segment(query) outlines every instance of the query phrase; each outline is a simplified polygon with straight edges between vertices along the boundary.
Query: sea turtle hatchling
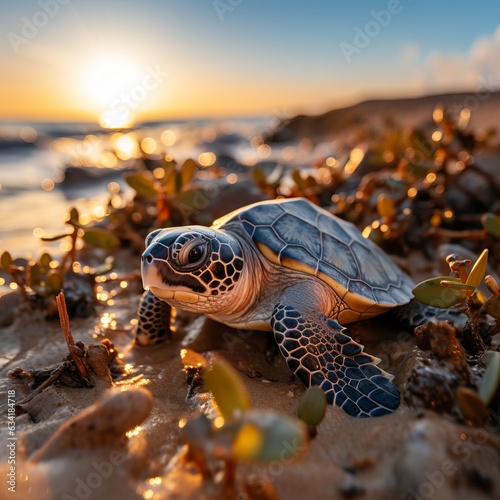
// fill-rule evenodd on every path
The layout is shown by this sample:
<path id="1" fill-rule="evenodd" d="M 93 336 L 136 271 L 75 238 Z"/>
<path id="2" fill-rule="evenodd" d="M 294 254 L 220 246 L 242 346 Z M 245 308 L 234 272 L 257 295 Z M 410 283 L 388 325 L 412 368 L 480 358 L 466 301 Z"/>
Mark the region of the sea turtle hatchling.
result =
<path id="1" fill-rule="evenodd" d="M 363 237 L 357 228 L 305 199 L 294 199 L 265 201 L 246 206 L 219 219 L 211 227 L 191 226 L 155 230 L 147 238 L 145 251 L 142 256 L 142 276 L 145 292 L 140 308 L 136 338 L 139 345 L 152 345 L 170 330 L 162 311 L 165 302 L 174 307 L 202 314 L 235 328 L 273 331 L 274 337 L 290 369 L 306 386 L 317 385 L 323 389 L 329 402 L 335 404 L 352 416 L 365 417 L 387 414 L 397 408 L 400 400 L 399 391 L 391 381 L 393 376 L 376 366 L 380 360 L 364 352 L 362 346 L 347 335 L 341 325 L 375 316 L 391 309 L 408 303 L 412 298 L 413 281 L 393 263 L 388 256 L 373 243 Z"/>

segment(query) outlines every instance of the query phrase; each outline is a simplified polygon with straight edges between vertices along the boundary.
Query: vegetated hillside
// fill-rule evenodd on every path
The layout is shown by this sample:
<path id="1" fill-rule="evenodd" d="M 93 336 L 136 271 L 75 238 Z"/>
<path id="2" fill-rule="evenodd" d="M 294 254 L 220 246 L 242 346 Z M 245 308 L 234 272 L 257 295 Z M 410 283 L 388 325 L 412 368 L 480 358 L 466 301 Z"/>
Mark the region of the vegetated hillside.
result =
<path id="1" fill-rule="evenodd" d="M 381 124 L 389 118 L 398 126 L 428 129 L 435 127 L 432 117 L 432 111 L 438 105 L 442 105 L 453 114 L 459 113 L 462 108 L 469 108 L 472 112 L 470 127 L 479 132 L 497 127 L 500 119 L 500 92 L 490 92 L 484 87 L 477 92 L 435 95 L 416 98 L 373 100 L 365 101 L 352 106 L 332 110 L 319 115 L 298 115 L 283 123 L 266 139 L 270 141 L 283 141 L 306 137 L 317 139 L 323 137 L 330 137 L 342 135 L 362 126 L 372 127 Z"/>

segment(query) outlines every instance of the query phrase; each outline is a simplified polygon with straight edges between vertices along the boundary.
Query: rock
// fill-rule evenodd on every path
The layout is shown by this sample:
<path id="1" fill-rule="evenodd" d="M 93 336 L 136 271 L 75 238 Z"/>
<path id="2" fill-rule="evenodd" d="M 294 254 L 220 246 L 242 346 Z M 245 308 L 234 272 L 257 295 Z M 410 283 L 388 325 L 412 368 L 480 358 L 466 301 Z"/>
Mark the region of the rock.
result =
<path id="1" fill-rule="evenodd" d="M 110 389 L 106 391 L 101 399 L 61 425 L 42 447 L 30 458 L 33 463 L 49 459 L 70 448 L 94 448 L 119 443 L 123 438 L 125 433 L 143 422 L 148 416 L 152 408 L 153 400 L 151 393 L 144 388 L 135 388 L 124 391 L 117 389 Z"/>
<path id="2" fill-rule="evenodd" d="M 393 476 L 397 483 L 397 492 L 405 492 L 405 498 L 437 498 L 447 500 L 459 498 L 493 498 L 498 496 L 498 489 L 494 482 L 498 469 L 498 438 L 481 428 L 458 427 L 434 415 L 426 413 L 423 417 L 414 421 L 408 438 L 395 458 Z"/>
<path id="3" fill-rule="evenodd" d="M 0 327 L 5 327 L 10 325 L 14 321 L 15 317 L 15 312 L 18 307 L 22 302 L 22 298 L 20 293 L 17 289 L 16 291 L 8 291 L 5 293 L 0 293 Z"/>

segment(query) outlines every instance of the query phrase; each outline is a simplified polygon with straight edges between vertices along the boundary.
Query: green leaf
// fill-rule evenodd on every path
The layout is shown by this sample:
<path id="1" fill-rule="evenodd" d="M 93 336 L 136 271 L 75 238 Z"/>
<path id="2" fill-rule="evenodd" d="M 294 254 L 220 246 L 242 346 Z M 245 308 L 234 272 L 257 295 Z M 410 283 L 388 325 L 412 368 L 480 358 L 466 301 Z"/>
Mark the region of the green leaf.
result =
<path id="1" fill-rule="evenodd" d="M 291 174 L 292 178 L 298 187 L 301 192 L 304 193 L 307 187 L 304 180 L 301 175 L 299 170 L 298 169 L 294 169 Z"/>
<path id="2" fill-rule="evenodd" d="M 131 187 L 137 192 L 137 194 L 146 198 L 154 198 L 158 195 L 155 187 L 154 178 L 152 174 L 148 170 L 147 172 L 143 172 L 127 174 L 124 175 L 124 178 L 127 183 Z"/>
<path id="3" fill-rule="evenodd" d="M 55 294 L 59 293 L 62 287 L 63 283 L 63 279 L 61 275 L 56 271 L 51 271 L 48 275 L 46 279 L 46 286 L 49 292 L 53 294 Z"/>
<path id="4" fill-rule="evenodd" d="M 33 288 L 34 285 L 38 285 L 40 282 L 40 277 L 41 271 L 40 266 L 39 264 L 35 262 L 27 266 L 26 271 L 26 281 L 27 285 Z"/>
<path id="5" fill-rule="evenodd" d="M 4 271 L 9 272 L 10 270 L 11 265 L 13 264 L 13 260 L 9 252 L 8 251 L 4 251 L 0 258 L 0 263 Z"/>
<path id="6" fill-rule="evenodd" d="M 378 196 L 376 204 L 377 210 L 381 217 L 394 217 L 395 213 L 395 205 L 393 199 L 383 193 Z"/>
<path id="7" fill-rule="evenodd" d="M 309 175 L 305 178 L 304 182 L 307 188 L 312 188 L 316 186 L 317 186 L 317 182 L 315 178 L 311 175 Z"/>
<path id="8" fill-rule="evenodd" d="M 230 421 L 249 409 L 251 406 L 250 398 L 243 384 L 234 368 L 225 361 L 221 359 L 217 359 L 213 363 L 211 367 L 206 373 L 204 378 L 206 387 L 211 391 L 216 404 L 225 420 Z"/>
<path id="9" fill-rule="evenodd" d="M 464 283 L 453 281 L 447 279 L 440 281 L 440 285 L 446 288 L 452 289 L 461 293 L 462 293 L 463 298 L 470 296 L 475 292 L 476 288 L 475 286 Z"/>
<path id="10" fill-rule="evenodd" d="M 499 238 L 500 236 L 500 217 L 491 213 L 487 213 L 482 216 L 481 221 L 485 229 L 493 236 Z"/>
<path id="11" fill-rule="evenodd" d="M 497 319 L 500 319 L 500 295 L 498 295 L 493 299 L 492 299 L 490 303 L 487 305 L 486 310 L 488 314 Z"/>
<path id="12" fill-rule="evenodd" d="M 85 229 L 84 235 L 82 237 L 84 241 L 93 246 L 100 248 L 110 249 L 114 249 L 120 246 L 120 240 L 110 231 L 103 228 L 95 227 L 93 228 Z"/>
<path id="13" fill-rule="evenodd" d="M 69 215 L 67 222 L 71 224 L 78 225 L 79 225 L 79 214 L 78 210 L 74 207 L 73 206 L 70 210 Z"/>
<path id="14" fill-rule="evenodd" d="M 50 264 L 52 260 L 52 257 L 46 252 L 44 252 L 41 256 L 39 261 L 40 265 L 40 267 L 46 270 L 50 268 Z"/>
<path id="15" fill-rule="evenodd" d="M 183 186 L 182 181 L 182 177 L 180 172 L 176 171 L 174 177 L 173 176 L 174 188 L 173 190 L 175 194 L 181 192 Z"/>
<path id="16" fill-rule="evenodd" d="M 180 170 L 181 176 L 181 186 L 183 187 L 190 183 L 194 178 L 196 174 L 197 170 L 197 164 L 191 159 L 187 159 L 182 166 Z"/>
<path id="17" fill-rule="evenodd" d="M 261 167 L 254 167 L 251 171 L 251 175 L 255 183 L 259 186 L 265 186 L 267 183 L 266 175 L 264 171 Z"/>
<path id="18" fill-rule="evenodd" d="M 482 425 L 488 416 L 489 414 L 485 404 L 479 394 L 470 388 L 459 386 L 456 391 L 456 399 L 459 408 L 466 420 L 477 426 Z"/>
<path id="19" fill-rule="evenodd" d="M 412 292 L 415 298 L 420 302 L 424 304 L 439 308 L 449 308 L 459 304 L 464 300 L 464 296 L 462 292 L 451 288 L 447 288 L 441 285 L 441 281 L 451 281 L 460 283 L 460 278 L 445 277 L 437 277 L 422 282 L 415 287 Z"/>
<path id="20" fill-rule="evenodd" d="M 172 166 L 166 174 L 162 181 L 162 185 L 166 188 L 167 193 L 175 193 L 176 191 L 176 187 L 178 175 L 178 171 L 175 168 L 175 166 Z"/>
<path id="21" fill-rule="evenodd" d="M 487 266 L 488 258 L 488 249 L 484 249 L 483 251 L 474 264 L 467 279 L 466 284 L 471 285 L 475 287 L 478 287 L 482 281 L 485 275 Z"/>
<path id="22" fill-rule="evenodd" d="M 167 162 L 165 160 L 161 166 L 165 172 L 163 177 L 162 177 L 160 183 L 161 181 L 162 186 L 167 187 L 167 192 L 169 191 L 167 185 L 172 182 L 171 179 L 172 175 L 175 173 L 176 169 L 176 163 L 177 162 L 173 161 Z"/>
<path id="23" fill-rule="evenodd" d="M 175 170 L 177 163 L 175 160 L 171 160 L 169 161 L 163 160 L 161 167 L 164 169 L 166 174 L 170 173 L 173 170 Z"/>
<path id="24" fill-rule="evenodd" d="M 125 213 L 120 210 L 116 211 L 109 214 L 108 219 L 112 224 L 117 225 L 123 224 L 126 219 Z"/>
<path id="25" fill-rule="evenodd" d="M 487 407 L 490 404 L 498 390 L 500 385 L 500 352 L 490 351 L 488 353 L 486 364 L 486 370 L 480 383 L 479 390 L 479 395 Z"/>
<path id="26" fill-rule="evenodd" d="M 298 418 L 305 422 L 309 427 L 315 427 L 320 424 L 323 419 L 326 412 L 327 403 L 325 394 L 323 390 L 317 386 L 310 386 L 300 401 L 298 411 Z"/>
<path id="27" fill-rule="evenodd" d="M 231 450 L 231 454 L 239 461 L 256 460 L 259 456 L 264 445 L 264 434 L 259 427 L 250 423 L 245 423 L 239 427 L 236 434 L 233 439 Z"/>
<path id="28" fill-rule="evenodd" d="M 172 206 L 182 211 L 192 212 L 194 210 L 198 210 L 203 209 L 207 205 L 209 198 L 207 194 L 203 189 L 196 188 L 194 189 L 190 189 L 180 192 L 171 194 L 168 199 Z"/>
<path id="29" fill-rule="evenodd" d="M 421 153 L 424 158 L 431 158 L 435 151 L 436 147 L 433 141 L 429 140 L 425 134 L 420 130 L 416 129 L 411 132 L 410 137 L 410 142 L 414 150 Z"/>
<path id="30" fill-rule="evenodd" d="M 250 410 L 242 416 L 242 425 L 235 437 L 233 444 L 233 454 L 237 460 L 253 460 L 263 462 L 267 462 L 275 460 L 283 460 L 297 457 L 307 449 L 308 437 L 306 425 L 302 421 L 282 416 L 270 411 Z"/>

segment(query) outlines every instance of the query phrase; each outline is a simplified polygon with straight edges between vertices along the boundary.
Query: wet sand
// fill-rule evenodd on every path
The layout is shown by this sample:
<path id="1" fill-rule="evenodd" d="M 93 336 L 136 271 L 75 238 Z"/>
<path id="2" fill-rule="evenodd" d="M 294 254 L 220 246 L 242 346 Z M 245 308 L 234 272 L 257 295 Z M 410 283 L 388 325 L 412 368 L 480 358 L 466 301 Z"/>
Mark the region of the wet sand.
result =
<path id="1" fill-rule="evenodd" d="M 201 386 L 192 393 L 180 357 L 181 349 L 190 349 L 205 356 L 208 361 L 220 355 L 237 369 L 255 407 L 294 417 L 305 388 L 292 376 L 269 333 L 238 331 L 204 318 L 181 312 L 176 315 L 173 339 L 154 347 L 142 348 L 133 344 L 133 325 L 142 288 L 138 279 L 129 280 L 124 289 L 118 280 L 106 283 L 107 299 L 113 291 L 113 305 L 103 298 L 88 318 L 71 318 L 73 336 L 89 348 L 94 387 L 71 387 L 57 383 L 33 395 L 25 380 L 8 376 L 12 369 L 39 370 L 61 362 L 69 353 L 58 322 L 45 320 L 45 313 L 21 303 L 19 294 L 2 289 L 0 300 L 0 425 L 0 473 L 14 484 L 4 481 L 1 493 L 13 487 L 20 498 L 47 499 L 159 499 L 224 498 L 223 465 L 217 461 L 213 478 L 208 480 L 188 458 L 179 423 L 203 413 L 214 417 L 215 411 L 208 394 Z M 429 410 L 412 389 L 420 383 L 437 398 L 446 383 L 430 377 L 441 369 L 431 354 L 416 347 L 416 337 L 393 326 L 385 316 L 349 326 L 348 332 L 365 345 L 366 351 L 382 359 L 381 367 L 395 375 L 395 382 L 403 394 L 403 402 L 394 415 L 358 420 L 330 405 L 316 435 L 301 457 L 262 464 L 241 463 L 237 468 L 238 498 L 245 498 L 242 484 L 253 488 L 253 498 L 275 498 L 258 492 L 259 485 L 271 484 L 279 498 L 290 499 L 312 498 L 441 499 L 500 498 L 500 410 L 492 409 L 483 427 L 469 425 L 451 408 Z M 239 174 L 238 182 L 227 191 L 221 191 L 198 216 L 203 223 L 235 208 L 234 203 L 244 204 L 265 197 L 249 179 Z M 434 269 L 453 248 L 441 248 L 434 263 L 416 251 L 398 261 L 417 281 L 449 271 Z M 117 275 L 137 273 L 140 257 L 129 249 L 121 249 L 115 254 Z M 101 341 L 107 338 L 119 349 L 124 374 L 111 378 Z M 291 123 L 297 138 L 323 134 L 323 118 L 304 125 L 300 118 Z M 14 228 L 21 223 L 13 216 L 8 231 L 14 249 L 32 248 L 33 239 L 29 231 L 17 236 Z M 63 226 L 63 214 L 46 207 L 47 229 L 55 232 Z M 380 103 L 361 106 L 362 114 L 369 114 L 369 106 L 380 119 Z M 471 361 L 471 376 L 475 384 L 483 372 Z M 432 103 L 418 115 L 429 125 Z M 269 174 L 277 164 L 270 162 L 262 168 Z M 403 115 L 415 121 L 411 105 Z M 352 109 L 343 114 L 350 120 Z M 302 156 L 294 164 L 300 168 Z M 14 428 L 13 410 L 17 403 Z M 310 155 L 303 162 L 312 164 Z"/>
<path id="2" fill-rule="evenodd" d="M 16 492 L 23 498 L 145 498 L 221 498 L 224 489 L 220 477 L 214 482 L 204 480 L 194 466 L 182 460 L 185 450 L 180 437 L 179 420 L 204 412 L 213 412 L 207 393 L 200 392 L 188 399 L 188 386 L 179 355 L 181 348 L 189 348 L 210 358 L 217 354 L 225 358 L 240 372 L 255 407 L 295 417 L 299 400 L 305 389 L 297 379 L 293 379 L 280 353 L 272 350 L 268 333 L 237 331 L 207 319 L 180 312 L 175 320 L 176 330 L 172 339 L 156 347 L 142 348 L 133 345 L 131 325 L 140 291 L 138 282 L 117 294 L 114 307 L 99 306 L 100 315 L 72 319 L 71 324 L 74 338 L 88 344 L 99 341 L 105 334 L 121 352 L 128 374 L 113 384 L 107 376 L 97 376 L 94 388 L 72 388 L 55 384 L 33 398 L 16 417 Z M 379 418 L 359 419 L 351 418 L 335 407 L 329 407 L 316 437 L 303 457 L 264 464 L 243 464 L 238 469 L 238 480 L 256 484 L 263 480 L 272 482 L 280 498 L 303 498 L 305 492 L 315 498 L 494 498 L 500 495 L 498 468 L 500 422 L 491 419 L 489 431 L 455 423 L 451 417 L 409 407 L 404 402 L 394 415 Z M 18 403 L 31 392 L 23 382 L 6 376 L 13 367 L 40 368 L 61 361 L 68 351 L 57 321 L 45 321 L 41 312 L 28 311 L 23 305 L 13 324 L 0 330 L 3 357 L 1 375 L 2 394 L 13 390 Z M 102 417 L 94 417 L 92 430 L 86 430 L 95 438 L 72 441 L 69 446 L 59 444 L 48 453 L 43 447 L 54 434 L 61 433 L 69 419 L 78 419 L 89 406 L 99 401 L 112 384 L 126 391 L 144 389 L 152 395 L 152 410 L 137 430 L 132 403 L 124 402 L 124 417 L 135 431 L 117 438 L 98 430 Z M 414 343 L 381 318 L 352 326 L 351 332 L 360 337 L 368 351 L 381 357 L 385 368 L 397 374 L 396 384 L 405 387 L 412 366 L 419 361 L 419 352 Z M 7 449 L 4 445 L 1 458 L 3 478 L 7 472 Z M 102 320 L 104 312 L 114 315 L 116 326 Z M 128 255 L 128 264 L 120 267 L 119 272 L 127 272 L 134 258 Z M 2 418 L 8 414 L 5 397 L 1 403 Z M 1 430 L 4 443 L 7 438 L 5 422 Z"/>

